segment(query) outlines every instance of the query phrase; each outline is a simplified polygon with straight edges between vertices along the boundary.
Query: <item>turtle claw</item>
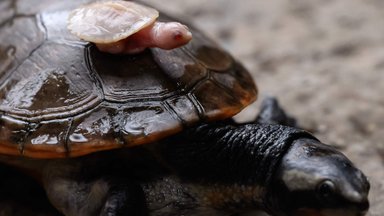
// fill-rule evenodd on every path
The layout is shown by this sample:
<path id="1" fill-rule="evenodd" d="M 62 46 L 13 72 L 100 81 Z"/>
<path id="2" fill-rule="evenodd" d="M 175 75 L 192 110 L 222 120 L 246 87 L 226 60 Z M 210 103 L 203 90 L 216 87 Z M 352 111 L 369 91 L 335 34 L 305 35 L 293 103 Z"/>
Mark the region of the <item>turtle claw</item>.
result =
<path id="1" fill-rule="evenodd" d="M 135 184 L 127 183 L 130 181 L 118 180 L 109 181 L 109 185 L 110 185 L 107 197 L 105 202 L 100 212 L 100 216 L 123 216 L 128 215 L 143 216 L 147 216 L 145 202 L 143 202 L 144 198 L 144 194 L 140 187 Z"/>

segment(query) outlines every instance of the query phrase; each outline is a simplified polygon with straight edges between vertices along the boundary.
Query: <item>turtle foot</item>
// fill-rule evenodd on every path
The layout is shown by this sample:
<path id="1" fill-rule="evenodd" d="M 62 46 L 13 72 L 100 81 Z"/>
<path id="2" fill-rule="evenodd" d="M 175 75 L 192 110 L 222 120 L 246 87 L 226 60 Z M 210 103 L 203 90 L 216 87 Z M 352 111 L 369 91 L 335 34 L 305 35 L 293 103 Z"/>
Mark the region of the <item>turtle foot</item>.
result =
<path id="1" fill-rule="evenodd" d="M 283 109 L 279 104 L 276 98 L 272 97 L 268 97 L 264 99 L 263 98 L 260 111 L 255 121 L 256 123 L 277 124 L 294 127 L 297 127 L 297 121 L 293 118 L 286 114 L 286 113 Z"/>

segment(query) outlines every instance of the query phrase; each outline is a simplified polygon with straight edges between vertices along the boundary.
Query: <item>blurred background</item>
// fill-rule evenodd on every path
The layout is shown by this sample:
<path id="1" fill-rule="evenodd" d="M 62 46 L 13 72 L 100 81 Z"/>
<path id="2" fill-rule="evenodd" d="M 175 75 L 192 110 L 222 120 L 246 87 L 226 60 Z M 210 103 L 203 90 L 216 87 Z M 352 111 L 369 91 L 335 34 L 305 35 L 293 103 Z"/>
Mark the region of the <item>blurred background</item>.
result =
<path id="1" fill-rule="evenodd" d="M 258 101 L 237 117 L 242 120 L 250 119 L 256 115 L 261 99 L 267 96 L 276 96 L 284 108 L 292 115 L 297 118 L 301 126 L 312 131 L 324 142 L 334 145 L 347 155 L 354 163 L 368 175 L 372 186 L 370 195 L 371 207 L 368 216 L 382 216 L 384 208 L 384 58 L 384 0 L 287 0 L 262 1 L 248 0 L 192 0 L 188 1 L 172 0 L 144 0 L 146 2 L 175 16 L 189 21 L 217 41 L 243 63 L 252 73 L 259 86 L 260 94 Z"/>

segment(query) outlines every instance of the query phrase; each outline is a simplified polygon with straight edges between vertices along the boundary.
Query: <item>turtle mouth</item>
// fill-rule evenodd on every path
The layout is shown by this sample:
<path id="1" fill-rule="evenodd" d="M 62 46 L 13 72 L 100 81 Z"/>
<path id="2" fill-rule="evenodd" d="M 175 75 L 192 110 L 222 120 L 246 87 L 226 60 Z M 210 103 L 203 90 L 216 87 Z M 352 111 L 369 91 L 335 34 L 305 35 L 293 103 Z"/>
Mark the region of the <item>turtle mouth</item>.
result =
<path id="1" fill-rule="evenodd" d="M 348 216 L 362 216 L 366 215 L 367 211 L 360 211 L 348 209 L 319 209 L 305 208 L 301 208 L 296 210 L 289 216 L 341 216 L 339 215 Z"/>

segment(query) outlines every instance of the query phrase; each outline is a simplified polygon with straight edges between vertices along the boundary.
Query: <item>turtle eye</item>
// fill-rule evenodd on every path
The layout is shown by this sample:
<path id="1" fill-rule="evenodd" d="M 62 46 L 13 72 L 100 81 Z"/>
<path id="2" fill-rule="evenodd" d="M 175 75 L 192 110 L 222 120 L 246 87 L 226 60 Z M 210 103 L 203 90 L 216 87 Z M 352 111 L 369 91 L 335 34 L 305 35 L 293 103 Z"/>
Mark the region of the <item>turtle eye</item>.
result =
<path id="1" fill-rule="evenodd" d="M 335 186 L 333 182 L 329 180 L 324 180 L 326 181 L 321 182 L 318 186 L 317 190 L 319 195 L 324 198 L 328 198 L 334 194 L 335 190 Z"/>

